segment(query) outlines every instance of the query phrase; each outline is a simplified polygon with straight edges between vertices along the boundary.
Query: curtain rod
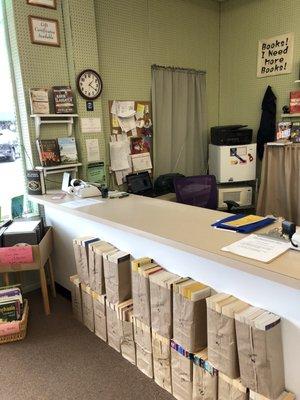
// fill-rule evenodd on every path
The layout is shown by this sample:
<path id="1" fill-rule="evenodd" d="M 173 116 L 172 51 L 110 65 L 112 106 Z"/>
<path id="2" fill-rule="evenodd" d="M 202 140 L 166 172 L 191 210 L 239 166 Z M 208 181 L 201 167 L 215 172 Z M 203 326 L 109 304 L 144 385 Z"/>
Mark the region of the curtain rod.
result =
<path id="1" fill-rule="evenodd" d="M 195 73 L 202 74 L 206 74 L 206 71 L 193 69 L 191 68 L 184 68 L 172 66 L 162 66 L 154 64 L 152 66 L 151 64 L 151 69 L 162 69 L 181 72 Z"/>

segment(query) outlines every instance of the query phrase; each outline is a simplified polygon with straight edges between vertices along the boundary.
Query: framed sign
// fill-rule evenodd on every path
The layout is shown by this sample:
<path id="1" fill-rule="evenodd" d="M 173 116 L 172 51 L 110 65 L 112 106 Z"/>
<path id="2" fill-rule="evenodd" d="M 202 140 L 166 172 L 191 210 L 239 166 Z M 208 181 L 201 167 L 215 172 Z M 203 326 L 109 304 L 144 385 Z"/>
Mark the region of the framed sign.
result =
<path id="1" fill-rule="evenodd" d="M 34 44 L 46 45 L 51 46 L 60 46 L 60 40 L 58 20 L 53 19 L 49 19 L 35 16 L 29 16 L 29 25 L 31 41 Z"/>
<path id="2" fill-rule="evenodd" d="M 258 78 L 265 77 L 283 74 L 288 74 L 292 72 L 293 64 L 293 57 L 294 37 L 294 33 L 288 33 L 286 34 L 277 36 L 265 39 L 260 40 L 258 46 L 257 73 Z"/>
<path id="3" fill-rule="evenodd" d="M 47 8 L 56 9 L 56 0 L 27 0 L 27 4 L 37 6 L 43 7 Z"/>

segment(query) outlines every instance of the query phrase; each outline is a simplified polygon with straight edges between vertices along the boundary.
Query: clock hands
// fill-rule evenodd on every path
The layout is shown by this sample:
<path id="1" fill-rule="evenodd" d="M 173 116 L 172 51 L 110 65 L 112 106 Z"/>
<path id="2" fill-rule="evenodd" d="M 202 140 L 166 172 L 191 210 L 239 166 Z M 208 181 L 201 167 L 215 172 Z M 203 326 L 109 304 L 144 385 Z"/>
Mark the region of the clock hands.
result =
<path id="1" fill-rule="evenodd" d="M 89 85 L 93 90 L 98 90 L 92 86 L 91 83 L 93 82 L 90 82 Z"/>

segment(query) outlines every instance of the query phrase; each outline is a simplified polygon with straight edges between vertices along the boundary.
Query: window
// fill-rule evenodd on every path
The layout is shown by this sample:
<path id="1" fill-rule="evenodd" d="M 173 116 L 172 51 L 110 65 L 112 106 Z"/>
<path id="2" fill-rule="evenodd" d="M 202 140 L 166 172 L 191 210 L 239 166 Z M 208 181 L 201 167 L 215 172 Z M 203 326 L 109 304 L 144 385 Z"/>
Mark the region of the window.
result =
<path id="1" fill-rule="evenodd" d="M 25 194 L 25 186 L 23 162 L 21 157 L 20 134 L 17 128 L 16 119 L 14 94 L 10 71 L 10 67 L 9 54 L 7 50 L 5 27 L 4 17 L 2 7 L 0 7 L 0 41 L 1 55 L 0 72 L 1 80 L 0 103 L 0 197 L 1 215 L 0 220 L 4 217 L 11 215 L 11 198 Z"/>

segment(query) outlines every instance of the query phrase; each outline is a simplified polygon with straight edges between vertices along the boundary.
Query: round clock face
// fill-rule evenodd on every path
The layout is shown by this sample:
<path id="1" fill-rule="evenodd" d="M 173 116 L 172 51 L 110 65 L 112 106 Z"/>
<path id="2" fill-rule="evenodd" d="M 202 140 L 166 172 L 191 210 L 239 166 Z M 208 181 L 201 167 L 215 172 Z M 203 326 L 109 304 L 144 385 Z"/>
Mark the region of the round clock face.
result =
<path id="1" fill-rule="evenodd" d="M 80 73 L 80 74 L 77 79 L 77 87 L 80 94 L 83 98 L 90 100 L 91 100 L 95 99 L 101 95 L 103 84 L 102 86 L 102 81 L 98 73 L 92 70 L 85 70 Z"/>

